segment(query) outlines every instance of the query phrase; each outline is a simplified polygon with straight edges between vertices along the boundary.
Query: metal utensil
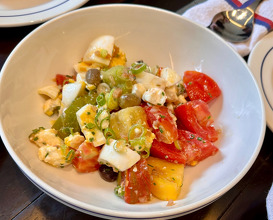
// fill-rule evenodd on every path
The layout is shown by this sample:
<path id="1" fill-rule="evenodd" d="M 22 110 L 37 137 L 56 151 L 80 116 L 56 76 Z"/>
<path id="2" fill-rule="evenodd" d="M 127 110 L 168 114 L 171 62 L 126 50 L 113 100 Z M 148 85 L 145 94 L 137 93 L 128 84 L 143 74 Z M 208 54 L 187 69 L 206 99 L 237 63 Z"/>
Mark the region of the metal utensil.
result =
<path id="1" fill-rule="evenodd" d="M 221 12 L 215 15 L 211 23 L 208 27 L 209 28 L 215 32 L 228 41 L 233 42 L 242 42 L 247 40 L 251 35 L 253 30 L 254 18 L 254 14 L 255 10 L 259 4 L 262 0 L 257 0 L 247 7 L 243 9 L 239 9 Z"/>

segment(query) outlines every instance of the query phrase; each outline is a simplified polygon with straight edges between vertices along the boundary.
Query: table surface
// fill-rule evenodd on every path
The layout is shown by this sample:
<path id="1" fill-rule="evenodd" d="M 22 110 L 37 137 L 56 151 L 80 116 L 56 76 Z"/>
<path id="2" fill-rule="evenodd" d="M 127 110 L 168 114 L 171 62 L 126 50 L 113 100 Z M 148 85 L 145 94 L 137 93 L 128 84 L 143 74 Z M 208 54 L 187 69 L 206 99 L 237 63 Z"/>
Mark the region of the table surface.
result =
<path id="1" fill-rule="evenodd" d="M 266 204 L 266 197 L 273 181 L 273 157 L 271 148 L 273 144 L 273 134 L 267 127 L 263 146 L 255 162 L 249 171 L 238 184 L 216 201 L 202 209 L 191 214 L 174 219 L 246 219 L 267 219 Z M 66 206 L 53 199 L 41 191 L 26 178 L 9 155 L 1 139 L 0 147 L 0 219 L 90 219 L 100 219 L 77 211 Z M 14 48 L 26 35 L 39 26 L 39 24 L 31 26 L 7 28 L 0 28 L 0 65 L 1 69 L 8 56 Z M 197 3 L 199 1 L 185 0 L 180 1 L 152 0 L 139 0 L 117 1 L 91 0 L 82 7 L 102 4 L 117 3 L 140 4 L 153 6 L 169 10 L 175 12 L 181 12 L 187 8 Z"/>

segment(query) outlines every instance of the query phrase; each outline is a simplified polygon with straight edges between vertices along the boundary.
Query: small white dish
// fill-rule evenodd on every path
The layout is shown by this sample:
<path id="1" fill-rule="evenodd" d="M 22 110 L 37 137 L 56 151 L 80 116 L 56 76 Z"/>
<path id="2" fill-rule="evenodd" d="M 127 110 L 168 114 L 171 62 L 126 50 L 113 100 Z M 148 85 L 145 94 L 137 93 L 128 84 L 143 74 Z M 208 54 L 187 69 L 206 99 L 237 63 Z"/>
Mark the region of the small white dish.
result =
<path id="1" fill-rule="evenodd" d="M 250 55 L 248 60 L 248 64 L 254 75 L 262 93 L 265 105 L 266 114 L 266 118 L 267 124 L 271 131 L 273 132 L 273 31 L 260 40 L 253 49 Z"/>
<path id="2" fill-rule="evenodd" d="M 15 0 L 9 1 L 11 0 L 0 0 L 0 27 L 9 27 L 24 26 L 31 25 L 44 22 L 56 16 L 77 8 L 89 1 L 87 0 L 53 0 L 55 1 L 49 0 Z"/>

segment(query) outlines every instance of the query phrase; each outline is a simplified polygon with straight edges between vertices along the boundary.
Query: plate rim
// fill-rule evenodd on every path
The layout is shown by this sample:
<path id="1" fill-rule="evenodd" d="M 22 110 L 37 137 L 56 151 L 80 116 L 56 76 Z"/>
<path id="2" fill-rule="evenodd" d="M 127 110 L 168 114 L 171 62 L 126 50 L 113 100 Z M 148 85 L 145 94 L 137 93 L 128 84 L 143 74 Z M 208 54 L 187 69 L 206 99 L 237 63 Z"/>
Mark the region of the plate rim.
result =
<path id="1" fill-rule="evenodd" d="M 273 132 L 273 117 L 272 119 L 267 116 L 273 114 L 273 107 L 269 102 L 268 98 L 268 94 L 266 94 L 262 79 L 264 73 L 263 68 L 267 58 L 269 54 L 273 52 L 273 41 L 268 40 L 273 38 L 273 32 L 266 34 L 256 45 L 255 45 L 250 54 L 247 62 L 250 69 L 253 75 L 256 80 L 261 92 L 262 96 L 264 100 L 265 109 L 267 117 L 266 118 L 267 125 L 272 132 Z M 272 66 L 272 72 L 273 70 L 273 63 L 269 64 Z"/>
<path id="2" fill-rule="evenodd" d="M 53 1 L 42 4 L 29 8 L 22 9 L 18 10 L 12 10 L 2 11 L 5 13 L 1 14 L 1 9 L 0 12 L 0 28 L 3 27 L 14 27 L 27 26 L 42 23 L 52 18 L 72 10 L 80 7 L 89 1 L 89 0 L 61 0 L 57 1 Z M 20 20 L 16 20 L 16 18 L 19 18 L 20 16 Z"/>

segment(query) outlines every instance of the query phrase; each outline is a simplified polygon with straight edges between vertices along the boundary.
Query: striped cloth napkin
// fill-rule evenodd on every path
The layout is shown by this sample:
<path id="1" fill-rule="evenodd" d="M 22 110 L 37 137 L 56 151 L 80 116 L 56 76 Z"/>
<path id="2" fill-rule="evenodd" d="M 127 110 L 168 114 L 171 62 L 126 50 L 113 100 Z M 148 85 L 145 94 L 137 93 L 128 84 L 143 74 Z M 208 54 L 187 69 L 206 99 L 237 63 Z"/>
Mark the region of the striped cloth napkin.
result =
<path id="1" fill-rule="evenodd" d="M 269 31 L 273 30 L 273 0 L 263 0 L 257 8 L 255 12 L 254 19 L 254 23 L 253 32 L 250 38 L 246 41 L 239 43 L 229 43 L 240 55 L 244 57 L 244 56 L 248 55 L 253 48 L 260 39 L 266 35 Z M 222 11 L 229 10 L 244 8 L 253 3 L 256 0 L 207 0 L 207 1 L 200 3 L 184 12 L 182 16 L 187 18 L 200 24 L 206 27 L 210 25 L 211 21 L 215 14 Z"/>
<path id="2" fill-rule="evenodd" d="M 272 185 L 270 190 L 267 196 L 266 201 L 266 205 L 268 216 L 268 220 L 273 220 L 273 185 Z"/>

